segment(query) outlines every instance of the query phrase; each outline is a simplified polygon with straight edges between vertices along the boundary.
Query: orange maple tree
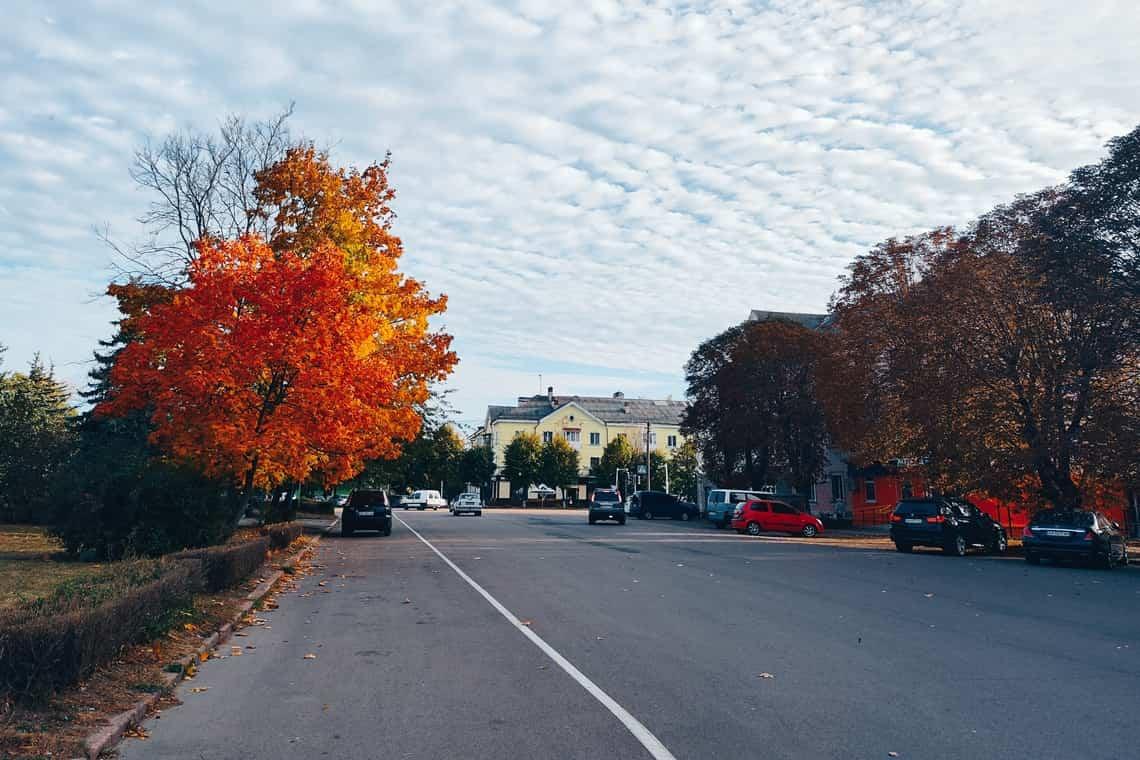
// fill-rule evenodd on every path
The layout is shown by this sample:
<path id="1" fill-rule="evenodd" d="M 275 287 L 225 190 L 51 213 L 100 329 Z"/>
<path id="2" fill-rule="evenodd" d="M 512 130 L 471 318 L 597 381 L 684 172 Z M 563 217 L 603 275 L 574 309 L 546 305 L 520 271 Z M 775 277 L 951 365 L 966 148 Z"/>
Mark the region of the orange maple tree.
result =
<path id="1" fill-rule="evenodd" d="M 367 459 L 397 456 L 400 441 L 413 439 L 421 423 L 415 408 L 429 397 L 429 383 L 445 378 L 456 362 L 448 334 L 430 331 L 428 318 L 445 310 L 446 297 L 430 297 L 421 284 L 399 273 L 396 264 L 402 251 L 400 239 L 391 234 L 387 162 L 359 172 L 331 169 L 326 156 L 309 149 L 292 150 L 284 161 L 259 175 L 259 193 L 276 209 L 269 243 L 253 236 L 227 241 L 199 240 L 195 259 L 188 266 L 188 284 L 163 298 L 148 298 L 142 308 L 119 297 L 136 340 L 123 348 L 111 372 L 112 391 L 97 411 L 112 415 L 146 407 L 152 413 L 152 441 L 174 457 L 193 464 L 208 475 L 231 478 L 245 489 L 320 475 L 333 482 L 353 476 Z"/>

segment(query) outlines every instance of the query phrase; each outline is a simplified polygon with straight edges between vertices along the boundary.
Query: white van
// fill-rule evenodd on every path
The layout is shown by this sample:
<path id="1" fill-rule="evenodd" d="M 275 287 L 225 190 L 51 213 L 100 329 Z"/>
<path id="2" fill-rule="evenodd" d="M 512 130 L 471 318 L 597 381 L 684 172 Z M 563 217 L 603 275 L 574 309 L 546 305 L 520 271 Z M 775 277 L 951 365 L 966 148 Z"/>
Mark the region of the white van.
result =
<path id="1" fill-rule="evenodd" d="M 709 491 L 706 506 L 706 518 L 720 528 L 725 528 L 731 522 L 736 505 L 752 500 L 770 498 L 775 494 L 775 486 L 769 486 L 757 491 L 734 489 L 714 489 Z"/>
<path id="2" fill-rule="evenodd" d="M 418 490 L 403 499 L 401 504 L 406 510 L 413 507 L 419 510 L 424 510 L 428 508 L 436 510 L 442 507 L 448 507 L 447 503 L 438 490 Z"/>

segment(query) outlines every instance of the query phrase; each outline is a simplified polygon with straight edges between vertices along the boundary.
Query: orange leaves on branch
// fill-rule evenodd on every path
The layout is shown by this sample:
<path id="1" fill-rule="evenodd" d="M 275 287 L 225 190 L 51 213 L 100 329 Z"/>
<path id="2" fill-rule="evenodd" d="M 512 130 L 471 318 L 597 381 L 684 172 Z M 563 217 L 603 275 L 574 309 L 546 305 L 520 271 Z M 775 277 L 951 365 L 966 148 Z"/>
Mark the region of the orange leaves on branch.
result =
<path id="1" fill-rule="evenodd" d="M 429 382 L 445 378 L 456 362 L 448 335 L 429 331 L 428 317 L 443 311 L 446 304 L 397 271 L 400 241 L 389 233 L 391 191 L 386 184 L 386 163 L 358 173 L 331 170 L 325 157 L 302 149 L 259 176 L 259 190 L 278 210 L 270 244 L 251 236 L 232 241 L 198 241 L 198 257 L 189 267 L 187 287 L 151 297 L 116 292 L 139 339 L 123 348 L 112 372 L 114 393 L 98 410 L 111 415 L 145 407 L 153 411 L 153 441 L 176 458 L 193 464 L 207 474 L 264 485 L 321 474 L 335 482 L 357 473 L 365 459 L 396 456 L 399 441 L 413 439 L 421 424 L 413 406 L 427 399 Z"/>

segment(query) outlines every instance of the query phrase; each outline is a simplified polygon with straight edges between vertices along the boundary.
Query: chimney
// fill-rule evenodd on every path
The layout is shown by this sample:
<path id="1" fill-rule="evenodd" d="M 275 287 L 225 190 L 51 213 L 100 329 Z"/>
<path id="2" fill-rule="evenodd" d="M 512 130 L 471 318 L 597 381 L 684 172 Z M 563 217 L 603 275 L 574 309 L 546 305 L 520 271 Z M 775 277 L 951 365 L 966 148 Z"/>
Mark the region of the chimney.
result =
<path id="1" fill-rule="evenodd" d="M 616 392 L 614 392 L 613 397 L 615 399 L 624 399 L 624 393 L 620 391 Z"/>
<path id="2" fill-rule="evenodd" d="M 547 397 L 549 402 L 553 405 L 554 401 L 553 386 L 548 386 Z"/>

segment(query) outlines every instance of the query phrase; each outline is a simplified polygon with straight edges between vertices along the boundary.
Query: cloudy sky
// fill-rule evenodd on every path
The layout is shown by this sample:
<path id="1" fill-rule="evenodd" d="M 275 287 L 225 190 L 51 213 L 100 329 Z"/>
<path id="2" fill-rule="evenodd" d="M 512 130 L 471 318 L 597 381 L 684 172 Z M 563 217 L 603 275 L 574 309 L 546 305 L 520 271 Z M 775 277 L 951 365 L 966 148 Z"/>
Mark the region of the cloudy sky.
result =
<path id="1" fill-rule="evenodd" d="M 461 362 L 452 383 L 461 420 L 481 418 L 486 406 L 553 384 L 560 393 L 683 394 L 682 364 L 694 345 L 758 308 L 820 312 L 850 259 L 884 237 L 968 220 L 998 202 L 1059 180 L 1073 167 L 1097 159 L 1105 141 L 1140 122 L 1140 9 L 1132 2 L 1050 0 L 887 2 L 524 0 L 497 2 L 308 0 L 183 2 L 44 2 L 12 4 L 0 34 L 0 337 L 8 370 L 22 368 L 37 350 L 71 383 L 81 384 L 97 340 L 110 335 L 114 309 L 100 294 L 111 274 L 111 256 L 92 231 L 99 225 L 126 243 L 142 235 L 136 220 L 149 200 L 127 176 L 133 149 L 182 126 L 211 130 L 228 112 L 267 118 L 295 100 L 294 131 L 330 147 L 336 163 L 364 164 L 392 151 L 405 270 L 451 298 L 442 326 L 455 335 Z"/>

